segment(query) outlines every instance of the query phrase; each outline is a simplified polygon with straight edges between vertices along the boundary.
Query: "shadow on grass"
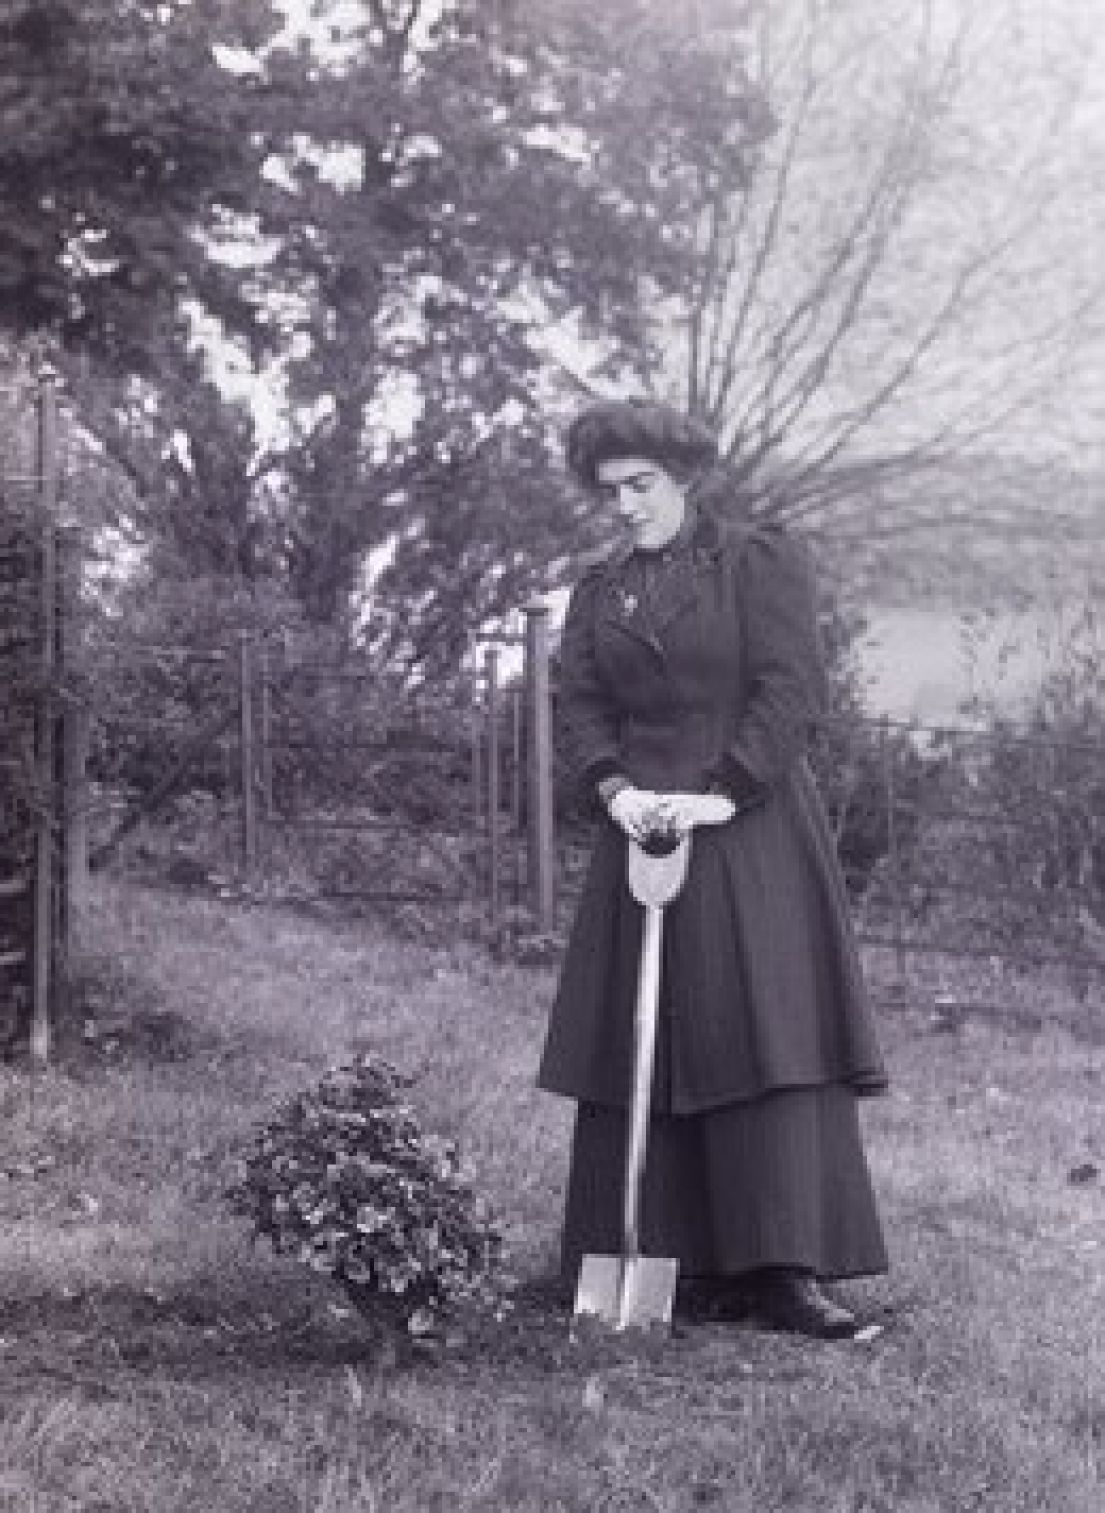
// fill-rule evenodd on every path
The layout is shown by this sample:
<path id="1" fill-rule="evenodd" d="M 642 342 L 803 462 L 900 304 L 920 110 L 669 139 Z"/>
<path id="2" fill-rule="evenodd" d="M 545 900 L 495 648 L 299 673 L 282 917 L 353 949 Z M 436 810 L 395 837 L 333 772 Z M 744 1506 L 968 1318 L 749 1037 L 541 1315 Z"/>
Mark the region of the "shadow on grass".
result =
<path id="1" fill-rule="evenodd" d="M 260 1289 L 249 1295 L 198 1280 L 172 1291 L 126 1286 L 99 1288 L 76 1294 L 44 1293 L 0 1300 L 0 1336 L 5 1374 L 26 1384 L 59 1379 L 110 1388 L 112 1380 L 142 1376 L 202 1379 L 331 1369 L 345 1365 L 398 1364 L 395 1344 L 387 1332 L 340 1305 L 339 1295 L 293 1293 L 291 1288 Z"/>
<path id="2" fill-rule="evenodd" d="M 88 954 L 63 984 L 61 1004 L 56 1014 L 51 1058 L 55 1068 L 76 1079 L 104 1067 L 160 1066 L 191 1061 L 222 1049 L 221 1037 L 181 1012 L 163 1006 L 156 983 L 108 958 Z M 25 1060 L 26 1047 L 17 1049 L 11 1060 Z"/>

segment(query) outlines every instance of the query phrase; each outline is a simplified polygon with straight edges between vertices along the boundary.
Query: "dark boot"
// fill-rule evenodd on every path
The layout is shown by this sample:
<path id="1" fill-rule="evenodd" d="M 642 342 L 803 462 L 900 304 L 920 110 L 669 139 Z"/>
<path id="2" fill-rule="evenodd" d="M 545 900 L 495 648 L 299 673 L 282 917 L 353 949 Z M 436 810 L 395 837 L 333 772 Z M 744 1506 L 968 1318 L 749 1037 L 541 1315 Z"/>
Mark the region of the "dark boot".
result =
<path id="1" fill-rule="evenodd" d="M 798 1270 L 780 1269 L 760 1274 L 756 1281 L 753 1311 L 755 1319 L 773 1329 L 824 1339 L 851 1339 L 859 1326 L 855 1314 L 825 1294 L 812 1274 Z"/>
<path id="2" fill-rule="evenodd" d="M 676 1314 L 690 1323 L 737 1323 L 749 1318 L 752 1307 L 752 1297 L 742 1278 L 719 1275 L 680 1278 L 676 1296 Z"/>

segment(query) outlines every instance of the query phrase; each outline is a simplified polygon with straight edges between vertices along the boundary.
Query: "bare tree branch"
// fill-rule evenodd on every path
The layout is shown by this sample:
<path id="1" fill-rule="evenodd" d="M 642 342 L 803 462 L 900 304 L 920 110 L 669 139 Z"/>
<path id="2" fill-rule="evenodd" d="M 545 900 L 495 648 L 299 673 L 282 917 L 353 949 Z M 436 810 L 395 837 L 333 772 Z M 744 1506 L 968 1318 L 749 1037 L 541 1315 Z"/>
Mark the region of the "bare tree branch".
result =
<path id="1" fill-rule="evenodd" d="M 832 20 L 832 12 L 812 3 L 800 45 L 801 64 L 784 138 L 756 183 L 739 186 L 724 214 L 712 200 L 702 274 L 688 305 L 688 385 L 692 404 L 724 434 L 726 456 L 746 507 L 811 524 L 829 518 L 859 532 L 870 528 L 872 490 L 938 469 L 997 439 L 1046 396 L 1089 313 L 1105 299 L 1105 279 L 1043 328 L 1039 318 L 1020 322 L 1015 336 L 997 346 L 987 320 L 1001 311 L 1002 279 L 1021 259 L 1063 189 L 1047 188 L 1048 169 L 1078 100 L 1077 90 L 1066 88 L 1025 152 L 1018 141 L 1016 174 L 985 184 L 972 234 L 957 253 L 921 220 L 930 183 L 940 192 L 941 147 L 974 70 L 967 46 L 975 18 L 970 17 L 936 50 L 931 0 L 923 0 L 919 26 L 905 73 L 898 105 L 865 188 L 795 295 L 772 304 L 787 287 L 778 276 L 792 250 L 794 204 L 826 81 L 814 61 L 814 30 Z M 877 301 L 898 271 L 913 244 L 904 236 L 907 221 L 936 238 L 937 288 L 905 286 L 919 298 L 897 318 L 886 317 Z M 939 361 L 978 332 L 970 382 L 963 382 L 962 362 L 946 374 Z M 934 407 L 911 414 L 907 400 L 930 384 Z M 882 528 L 920 529 L 924 508 L 914 517 L 899 516 Z M 897 417 L 914 440 L 894 443 L 885 423 Z M 896 48 L 898 38 L 888 17 L 885 41 Z M 850 374 L 842 366 L 847 352 L 859 356 Z"/>
<path id="2" fill-rule="evenodd" d="M 688 407 L 691 413 L 697 413 L 700 404 L 703 328 L 709 304 L 710 291 L 717 276 L 725 215 L 723 194 L 720 185 L 704 212 L 707 223 L 707 244 L 705 254 L 705 267 L 698 294 L 692 300 L 689 322 L 690 332 L 690 348 L 688 366 Z"/>
<path id="3" fill-rule="evenodd" d="M 946 102 L 950 81 L 959 64 L 955 47 L 949 51 L 934 85 L 928 90 L 917 88 L 905 101 L 875 177 L 849 225 L 829 253 L 819 275 L 792 308 L 769 343 L 767 373 L 735 425 L 734 448 L 756 428 L 760 438 L 754 453 L 741 458 L 745 468 L 752 471 L 793 429 L 820 390 L 837 353 L 854 328 L 874 280 L 883 269 L 892 239 L 909 206 L 927 157 L 927 134 L 937 101 Z M 854 266 L 829 333 L 808 356 L 804 355 L 850 264 Z M 797 371 L 788 378 L 787 367 L 797 363 Z M 754 427 L 753 416 L 759 411 L 759 425 Z M 777 389 L 786 382 L 787 387 L 781 397 Z"/>
<path id="4" fill-rule="evenodd" d="M 745 279 L 742 297 L 724 344 L 724 355 L 715 369 L 715 353 L 711 350 L 711 376 L 718 373 L 707 413 L 715 425 L 721 421 L 735 381 L 741 344 L 766 271 L 777 247 L 781 222 L 786 204 L 791 174 L 803 136 L 803 130 L 818 87 L 811 67 L 775 178 L 771 206 L 749 271 Z M 739 261 L 739 241 L 734 235 L 725 281 L 718 288 L 719 315 L 718 320 L 719 340 L 727 289 Z"/>
<path id="5" fill-rule="evenodd" d="M 1067 355 L 1070 341 L 1105 300 L 1105 279 L 1071 309 L 1042 329 L 1036 328 L 1007 342 L 1002 349 L 1003 375 L 996 387 L 980 389 L 972 401 L 959 404 L 955 418 L 914 451 L 918 459 L 930 453 L 951 457 L 985 440 L 998 437 L 1007 425 L 1046 395 L 1056 376 L 1056 370 L 1040 361 L 1046 347 L 1054 348 L 1057 362 Z M 938 344 L 962 310 L 971 286 L 984 274 L 1000 267 L 1007 252 L 1017 243 L 1024 228 L 1018 225 L 1010 229 L 1003 238 L 983 248 L 959 273 L 946 298 L 897 370 L 859 407 L 843 418 L 838 434 L 816 454 L 795 458 L 794 470 L 788 473 L 788 486 L 797 501 L 809 480 L 826 471 L 916 372 L 924 356 Z M 1009 371 L 1027 371 L 1035 376 L 1029 385 L 1010 387 Z M 973 412 L 978 417 L 973 423 L 964 424 Z M 1012 361 L 1018 356 L 1027 359 L 1023 364 Z"/>

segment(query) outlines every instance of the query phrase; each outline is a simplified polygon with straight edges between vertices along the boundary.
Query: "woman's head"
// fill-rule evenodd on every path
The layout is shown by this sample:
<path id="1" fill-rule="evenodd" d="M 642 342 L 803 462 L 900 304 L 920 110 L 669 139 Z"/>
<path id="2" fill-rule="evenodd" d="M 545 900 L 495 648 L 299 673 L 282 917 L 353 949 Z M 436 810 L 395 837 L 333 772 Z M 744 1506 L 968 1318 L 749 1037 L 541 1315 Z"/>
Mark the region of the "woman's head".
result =
<path id="1" fill-rule="evenodd" d="M 661 548 L 677 534 L 686 517 L 686 496 L 691 485 L 716 460 L 716 445 L 710 433 L 697 422 L 668 407 L 633 403 L 597 405 L 580 415 L 569 430 L 567 448 L 569 467 L 583 486 L 609 504 L 613 516 L 629 532 L 638 547 Z"/>
<path id="2" fill-rule="evenodd" d="M 718 449 L 713 434 L 700 422 L 670 406 L 632 401 L 599 403 L 578 414 L 568 430 L 566 448 L 568 467 L 583 487 L 594 492 L 599 484 L 598 469 L 602 462 L 631 458 L 646 459 L 660 466 L 674 481 L 686 488 L 715 463 Z"/>

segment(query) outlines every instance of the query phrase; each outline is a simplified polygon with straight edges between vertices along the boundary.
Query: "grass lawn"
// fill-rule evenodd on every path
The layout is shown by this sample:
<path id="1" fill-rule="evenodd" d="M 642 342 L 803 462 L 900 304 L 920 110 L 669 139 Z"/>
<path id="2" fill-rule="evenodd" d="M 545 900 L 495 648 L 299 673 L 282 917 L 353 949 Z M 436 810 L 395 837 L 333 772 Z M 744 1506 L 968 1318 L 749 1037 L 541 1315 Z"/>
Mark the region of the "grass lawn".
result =
<path id="1" fill-rule="evenodd" d="M 82 1013 L 48 1072 L 0 1067 L 4 1141 L 0 1163 L 0 1509 L 23 1513 L 209 1510 L 213 1513 L 350 1513 L 354 1510 L 612 1510 L 808 1510 L 812 1513 L 933 1513 L 942 1509 L 1100 1513 L 1105 1432 L 1105 1144 L 1102 1041 L 1071 1034 L 1079 1019 L 1055 987 L 1038 986 L 1042 1028 L 935 1022 L 915 1008 L 883 1015 L 893 1094 L 864 1106 L 869 1153 L 895 1262 L 890 1277 L 842 1291 L 887 1327 L 874 1342 L 824 1345 L 731 1326 L 681 1326 L 668 1341 L 568 1340 L 564 1313 L 535 1286 L 504 1325 L 474 1333 L 448 1351 L 397 1350 L 323 1280 L 256 1247 L 220 1197 L 252 1128 L 284 1093 L 303 1087 L 352 1049 L 370 1045 L 419 1078 L 413 1093 L 425 1122 L 458 1138 L 503 1218 L 517 1272 L 538 1279 L 554 1268 L 570 1109 L 531 1086 L 554 979 L 550 970 L 496 966 L 473 947 L 410 945 L 378 927 L 112 882 L 98 882 L 85 927 L 91 947 Z"/>

